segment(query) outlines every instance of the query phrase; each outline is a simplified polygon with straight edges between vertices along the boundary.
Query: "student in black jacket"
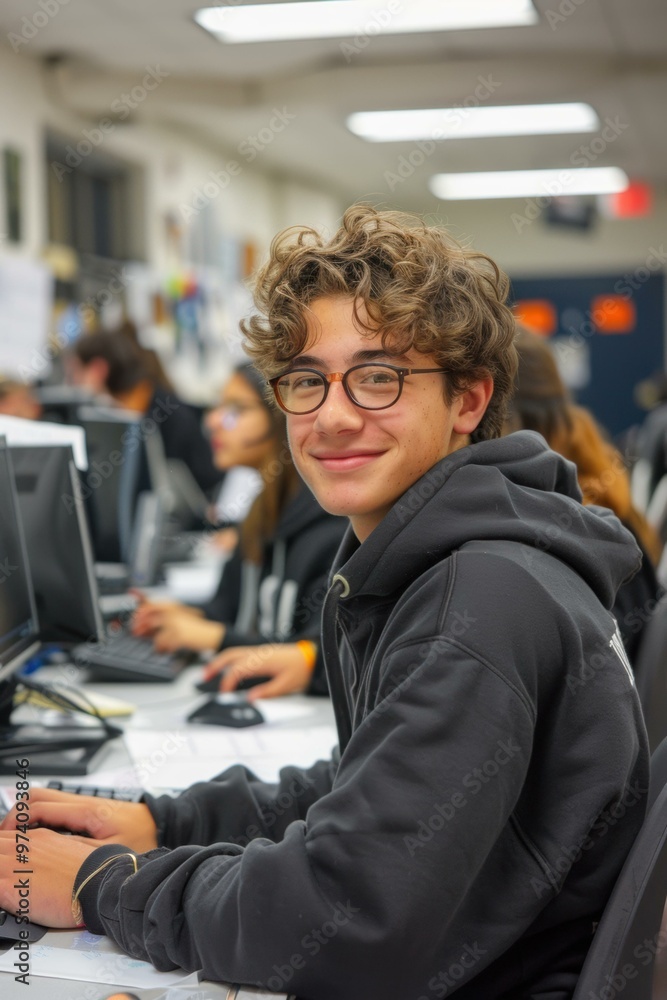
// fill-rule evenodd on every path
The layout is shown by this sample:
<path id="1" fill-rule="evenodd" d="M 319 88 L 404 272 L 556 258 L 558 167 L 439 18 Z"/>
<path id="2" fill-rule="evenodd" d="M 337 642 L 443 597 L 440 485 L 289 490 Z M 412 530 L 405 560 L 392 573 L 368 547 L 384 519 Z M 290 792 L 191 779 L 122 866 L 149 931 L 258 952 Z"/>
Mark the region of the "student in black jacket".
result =
<path id="1" fill-rule="evenodd" d="M 155 352 L 142 348 L 137 339 L 133 325 L 128 323 L 115 331 L 98 331 L 82 335 L 69 350 L 65 360 L 65 366 L 71 383 L 88 389 L 97 395 L 106 394 L 118 405 L 125 409 L 135 411 L 154 421 L 163 443 L 166 458 L 178 460 L 187 466 L 201 490 L 210 492 L 220 484 L 222 476 L 214 464 L 209 446 L 194 410 L 177 396 Z"/>
<path id="2" fill-rule="evenodd" d="M 360 206 L 350 209 L 330 241 L 308 228 L 278 236 L 256 287 L 257 314 L 246 324 L 250 348 L 287 412 L 290 445 L 299 472 L 328 511 L 351 518 L 323 608 L 323 645 L 339 736 L 339 752 L 306 771 L 286 767 L 278 785 L 263 783 L 239 766 L 180 795 L 111 806 L 43 790 L 31 792 L 31 820 L 94 834 L 94 844 L 46 830 L 31 831 L 31 916 L 52 926 L 84 925 L 160 968 L 202 969 L 204 978 L 255 984 L 312 1000 L 426 1000 L 455 994 L 458 1000 L 570 1000 L 591 936 L 643 817 L 648 771 L 646 739 L 633 680 L 610 610 L 618 585 L 640 565 L 636 544 L 611 512 L 582 506 L 573 468 L 530 431 L 497 439 L 516 366 L 513 316 L 504 303 L 507 282 L 490 260 L 411 218 Z M 0 833 L 0 905 L 16 905 L 13 813 Z"/>
<path id="3" fill-rule="evenodd" d="M 237 466 L 255 468 L 263 478 L 263 486 L 241 526 L 239 544 L 223 570 L 216 596 L 201 610 L 171 603 L 142 602 L 135 615 L 133 627 L 137 635 L 151 636 L 158 651 L 170 651 L 181 648 L 222 651 L 207 665 L 206 680 L 219 673 L 222 690 L 231 691 L 242 680 L 266 678 L 248 692 L 251 699 L 308 690 L 318 694 L 328 694 L 319 640 L 321 612 L 329 571 L 348 522 L 325 512 L 294 469 L 286 438 L 284 415 L 267 401 L 266 383 L 252 364 L 240 365 L 223 389 L 221 405 L 209 413 L 207 422 L 214 458 L 220 471 Z"/>

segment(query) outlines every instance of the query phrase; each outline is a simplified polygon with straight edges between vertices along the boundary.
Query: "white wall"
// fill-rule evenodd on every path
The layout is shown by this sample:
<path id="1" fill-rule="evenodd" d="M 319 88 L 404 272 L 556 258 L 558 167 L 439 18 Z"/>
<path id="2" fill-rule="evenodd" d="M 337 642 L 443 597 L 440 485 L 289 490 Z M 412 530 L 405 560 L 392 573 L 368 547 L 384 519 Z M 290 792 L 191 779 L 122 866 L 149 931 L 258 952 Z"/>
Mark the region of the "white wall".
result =
<path id="1" fill-rule="evenodd" d="M 231 152 L 227 157 L 202 143 L 156 126 L 132 125 L 118 122 L 104 139 L 99 150 L 134 163 L 145 171 L 145 218 L 135 220 L 146 228 L 143 237 L 147 261 L 160 269 L 168 265 L 164 235 L 164 216 L 169 212 L 182 217 L 181 206 L 192 205 L 197 191 L 211 182 L 211 173 L 218 175 L 228 161 L 235 158 L 240 169 L 224 187 L 224 174 L 217 183 L 218 192 L 206 200 L 223 233 L 256 242 L 263 253 L 274 235 L 282 226 L 298 222 L 329 227 L 335 225 L 344 206 L 327 192 L 265 173 Z M 46 195 L 46 170 L 43 147 L 45 129 L 56 130 L 75 146 L 95 124 L 58 107 L 45 83 L 47 78 L 39 63 L 0 47 L 0 89 L 7 99 L 0 103 L 0 146 L 9 145 L 18 149 L 24 157 L 23 211 L 26 235 L 20 245 L 0 243 L 1 250 L 38 257 L 47 239 Z M 4 218 L 4 193 L 0 197 L 0 210 Z"/>
<path id="2" fill-rule="evenodd" d="M 667 197 L 664 192 L 658 192 L 652 216 L 645 218 L 614 220 L 599 218 L 590 231 L 583 232 L 547 226 L 537 205 L 538 216 L 532 222 L 528 216 L 534 214 L 535 208 L 527 210 L 527 206 L 534 203 L 533 199 L 459 202 L 438 202 L 434 212 L 452 231 L 456 236 L 493 257 L 503 269 L 515 276 L 564 275 L 605 273 L 622 271 L 642 265 L 653 247 L 659 249 L 662 244 L 667 251 Z"/>

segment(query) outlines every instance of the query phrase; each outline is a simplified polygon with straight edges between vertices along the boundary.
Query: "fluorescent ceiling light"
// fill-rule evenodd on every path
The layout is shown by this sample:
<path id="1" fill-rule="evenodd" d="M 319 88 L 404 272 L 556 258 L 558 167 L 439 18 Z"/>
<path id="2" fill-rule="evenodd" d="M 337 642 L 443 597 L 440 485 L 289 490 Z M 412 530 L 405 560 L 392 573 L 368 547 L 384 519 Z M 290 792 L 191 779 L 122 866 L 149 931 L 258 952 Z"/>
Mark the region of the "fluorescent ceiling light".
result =
<path id="1" fill-rule="evenodd" d="M 617 193 L 626 189 L 629 183 L 627 175 L 618 167 L 570 169 L 566 168 L 496 172 L 481 172 L 433 175 L 429 183 L 430 191 L 437 197 L 444 200 L 462 200 L 580 195 Z"/>
<path id="2" fill-rule="evenodd" d="M 225 43 L 240 43 L 317 38 L 363 36 L 367 38 L 374 35 L 531 25 L 538 23 L 539 17 L 531 0 L 408 0 L 299 0 L 288 3 L 262 3 L 202 8 L 195 13 L 195 22 Z"/>
<path id="3" fill-rule="evenodd" d="M 349 115 L 346 125 L 353 133 L 371 142 L 410 141 L 433 139 L 466 138 L 592 132 L 599 128 L 600 122 L 593 108 L 585 103 L 506 106 L 480 106 L 433 109 L 360 112 Z"/>

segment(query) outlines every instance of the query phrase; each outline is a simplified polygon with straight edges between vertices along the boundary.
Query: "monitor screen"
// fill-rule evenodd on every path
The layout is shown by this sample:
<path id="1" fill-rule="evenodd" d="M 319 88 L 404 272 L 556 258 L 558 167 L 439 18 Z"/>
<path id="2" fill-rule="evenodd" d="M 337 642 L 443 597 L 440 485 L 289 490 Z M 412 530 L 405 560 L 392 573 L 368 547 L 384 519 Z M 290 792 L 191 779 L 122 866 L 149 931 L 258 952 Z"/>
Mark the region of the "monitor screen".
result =
<path id="1" fill-rule="evenodd" d="M 88 455 L 88 471 L 82 475 L 81 493 L 86 503 L 90 523 L 95 562 L 128 562 L 131 536 L 139 493 L 150 488 L 148 461 L 140 423 L 135 417 L 100 408 L 84 407 L 79 410 L 78 423 L 84 428 Z"/>
<path id="2" fill-rule="evenodd" d="M 38 648 L 38 622 L 22 524 L 19 514 L 10 455 L 4 438 L 0 438 L 0 682 L 8 679 Z"/>
<path id="3" fill-rule="evenodd" d="M 101 641 L 104 635 L 87 522 L 79 490 L 71 446 L 58 446 L 14 446 L 10 448 L 21 516 L 23 522 L 42 640 L 64 642 Z"/>

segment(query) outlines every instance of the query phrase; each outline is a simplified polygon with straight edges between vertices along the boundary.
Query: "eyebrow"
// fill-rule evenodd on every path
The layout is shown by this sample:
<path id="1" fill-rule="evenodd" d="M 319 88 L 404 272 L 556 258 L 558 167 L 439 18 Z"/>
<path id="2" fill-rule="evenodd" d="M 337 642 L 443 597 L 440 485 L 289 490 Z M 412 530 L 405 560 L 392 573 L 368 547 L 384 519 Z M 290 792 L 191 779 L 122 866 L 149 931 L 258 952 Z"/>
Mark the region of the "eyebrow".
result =
<path id="1" fill-rule="evenodd" d="M 408 366 L 414 364 L 403 354 L 390 354 L 386 351 L 381 349 L 371 350 L 370 348 L 357 351 L 347 359 L 347 364 L 352 365 L 367 362 L 383 360 L 391 362 L 397 362 Z M 303 354 L 292 359 L 290 363 L 290 367 L 299 367 L 303 366 L 324 368 L 325 364 L 324 360 L 313 355 Z"/>

